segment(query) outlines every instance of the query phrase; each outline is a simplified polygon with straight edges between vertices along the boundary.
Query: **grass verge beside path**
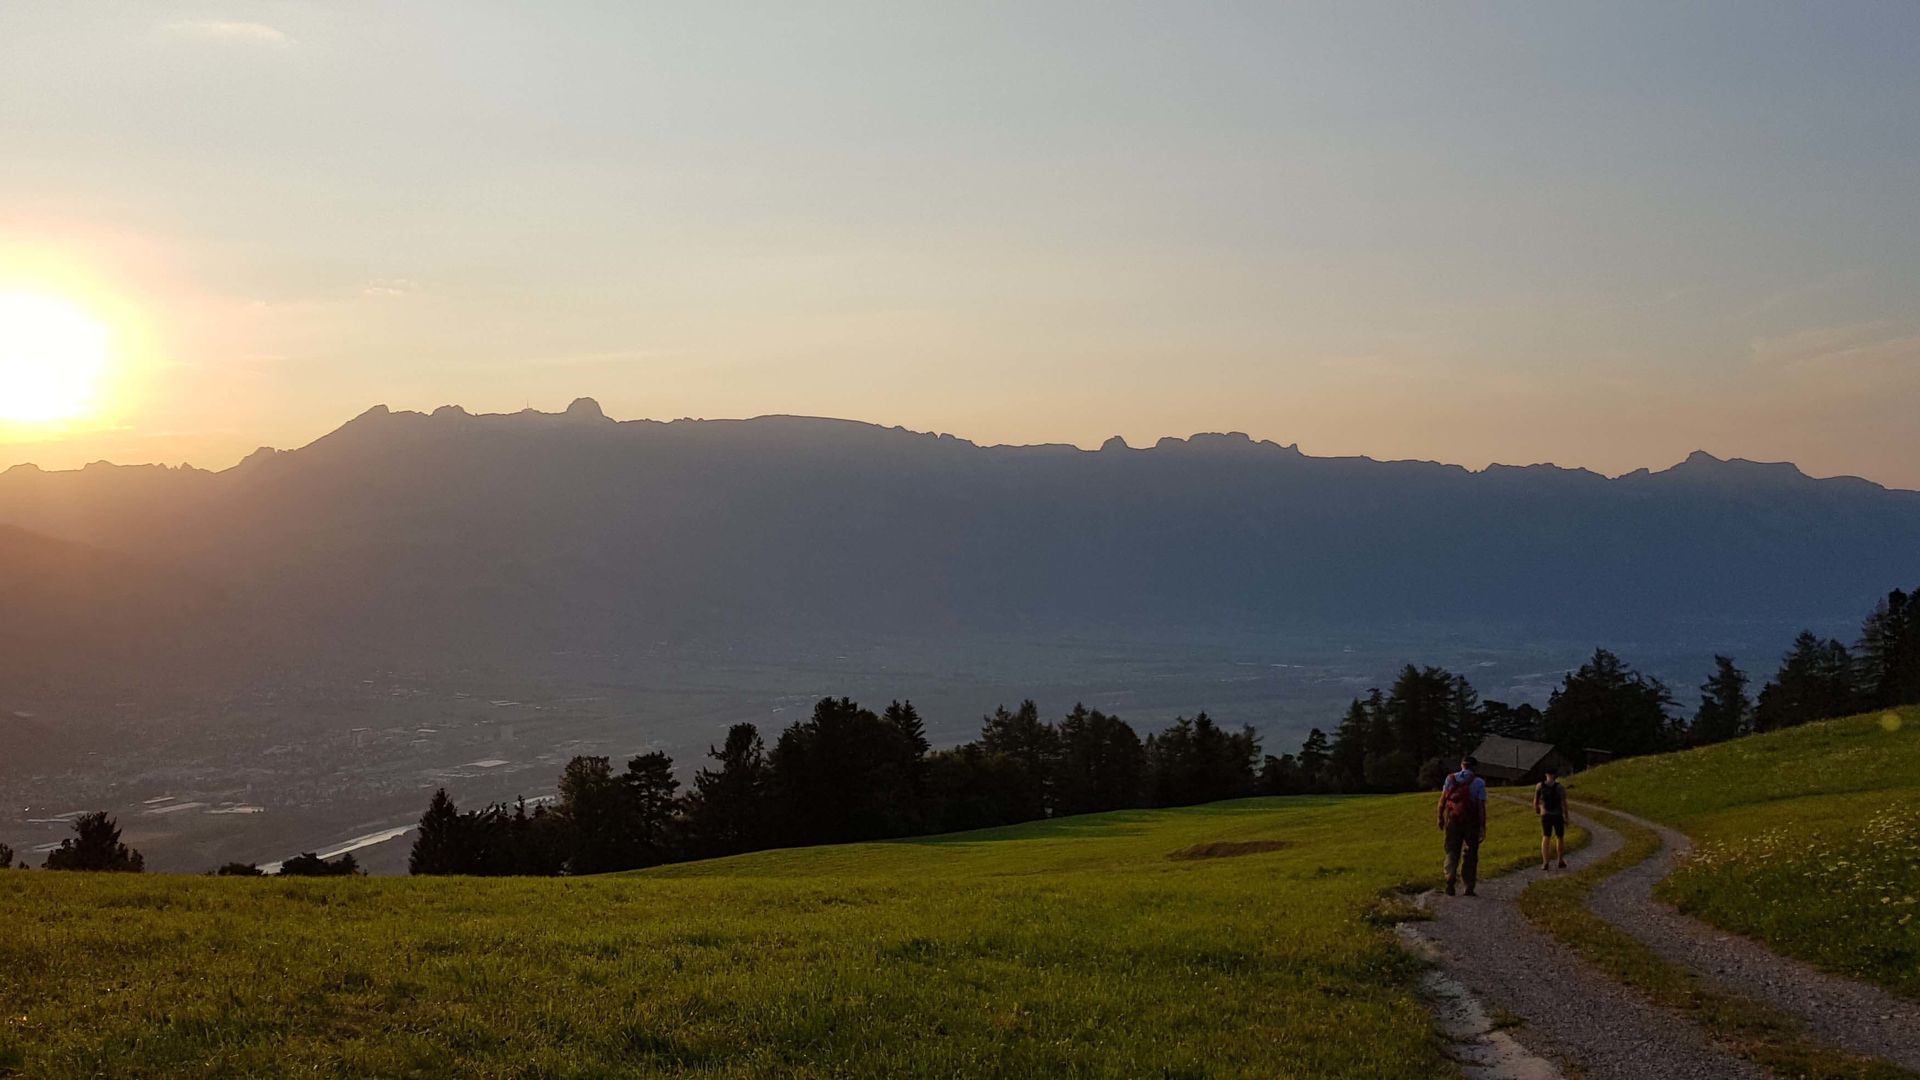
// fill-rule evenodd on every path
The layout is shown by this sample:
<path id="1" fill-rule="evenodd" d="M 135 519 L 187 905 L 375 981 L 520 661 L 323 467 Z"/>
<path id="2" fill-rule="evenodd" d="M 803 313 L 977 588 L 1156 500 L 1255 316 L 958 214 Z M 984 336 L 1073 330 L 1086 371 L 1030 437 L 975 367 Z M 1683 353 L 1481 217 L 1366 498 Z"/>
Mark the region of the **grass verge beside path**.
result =
<path id="1" fill-rule="evenodd" d="M 1416 990 L 1420 964 L 1397 947 L 1381 898 L 1437 882 L 1441 857 L 1431 794 L 1401 797 L 1264 799 L 1166 811 L 1122 812 L 912 841 L 777 851 L 601 878 L 287 880 L 29 872 L 0 875 L 0 1070 L 27 1076 L 620 1076 L 691 1072 L 719 1077 L 968 1076 L 1402 1077 L 1451 1075 Z M 1484 856 L 1489 871 L 1537 858 L 1537 835 L 1524 808 L 1500 806 Z"/>
<path id="2" fill-rule="evenodd" d="M 1539 879 L 1523 891 L 1518 905 L 1530 922 L 1567 945 L 1607 975 L 1638 992 L 1657 1005 L 1682 1013 L 1723 1044 L 1776 1075 L 1834 1080 L 1913 1080 L 1916 1074 L 1887 1062 L 1844 1053 L 1809 1039 L 1796 1020 L 1768 1006 L 1711 986 L 1685 968 L 1662 959 L 1645 945 L 1588 910 L 1586 899 L 1599 883 L 1656 855 L 1662 846 L 1658 834 L 1611 814 L 1594 814 L 1623 835 L 1624 845 L 1610 856 L 1569 875 Z"/>
<path id="3" fill-rule="evenodd" d="M 1695 841 L 1695 852 L 1657 889 L 1657 895 L 1684 912 L 1841 975 L 1869 981 L 1906 996 L 1920 998 L 1920 709 L 1909 708 L 1817 723 L 1675 754 L 1617 762 L 1579 775 L 1570 783 L 1577 794 L 1680 828 Z"/>

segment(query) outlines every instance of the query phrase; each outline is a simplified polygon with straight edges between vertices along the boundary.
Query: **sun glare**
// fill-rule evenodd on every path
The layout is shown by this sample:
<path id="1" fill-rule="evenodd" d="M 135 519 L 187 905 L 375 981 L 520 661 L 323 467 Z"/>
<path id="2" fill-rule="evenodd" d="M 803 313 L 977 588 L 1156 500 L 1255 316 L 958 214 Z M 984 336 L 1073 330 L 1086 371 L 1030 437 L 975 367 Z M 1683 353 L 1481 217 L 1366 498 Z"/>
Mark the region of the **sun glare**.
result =
<path id="1" fill-rule="evenodd" d="M 24 424 L 54 424 L 83 418 L 91 412 L 108 362 L 108 328 L 80 307 L 55 296 L 0 292 L 0 421 Z"/>

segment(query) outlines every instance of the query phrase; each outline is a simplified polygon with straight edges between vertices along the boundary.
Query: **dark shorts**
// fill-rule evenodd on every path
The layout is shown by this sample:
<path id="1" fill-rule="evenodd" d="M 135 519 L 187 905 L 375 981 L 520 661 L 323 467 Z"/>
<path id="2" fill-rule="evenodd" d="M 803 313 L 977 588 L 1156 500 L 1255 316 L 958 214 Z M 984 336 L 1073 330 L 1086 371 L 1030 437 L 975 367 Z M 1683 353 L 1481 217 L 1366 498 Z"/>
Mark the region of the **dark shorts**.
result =
<path id="1" fill-rule="evenodd" d="M 1543 814 L 1540 818 L 1543 837 L 1558 837 L 1564 840 L 1565 824 L 1564 816 L 1560 814 Z"/>

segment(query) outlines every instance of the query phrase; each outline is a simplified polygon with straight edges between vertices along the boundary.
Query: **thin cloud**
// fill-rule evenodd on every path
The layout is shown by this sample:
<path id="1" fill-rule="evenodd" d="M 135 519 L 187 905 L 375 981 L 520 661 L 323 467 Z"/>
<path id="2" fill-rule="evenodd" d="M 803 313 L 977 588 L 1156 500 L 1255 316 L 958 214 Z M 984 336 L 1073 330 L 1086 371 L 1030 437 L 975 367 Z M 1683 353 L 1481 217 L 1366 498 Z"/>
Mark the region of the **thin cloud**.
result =
<path id="1" fill-rule="evenodd" d="M 1849 271 L 1795 283 L 1766 296 L 1737 315 L 1741 319 L 1752 318 L 1793 302 L 1836 294 L 1867 280 L 1869 275 L 1861 271 Z"/>
<path id="2" fill-rule="evenodd" d="M 514 358 L 502 361 L 496 366 L 517 368 L 526 367 L 543 367 L 566 368 L 624 364 L 672 357 L 681 354 L 683 350 L 662 348 L 636 348 L 630 349 Z"/>
<path id="3" fill-rule="evenodd" d="M 1811 365 L 1902 363 L 1920 359 L 1920 335 L 1915 335 L 1891 321 L 1878 321 L 1809 328 L 1795 333 L 1769 338 L 1757 338 L 1750 342 L 1751 357 L 1756 364 L 1775 367 Z"/>
<path id="4" fill-rule="evenodd" d="M 258 22 L 211 20 L 197 20 L 170 23 L 168 29 L 177 34 L 215 41 L 280 48 L 291 46 L 295 42 L 291 36 L 272 26 Z"/>

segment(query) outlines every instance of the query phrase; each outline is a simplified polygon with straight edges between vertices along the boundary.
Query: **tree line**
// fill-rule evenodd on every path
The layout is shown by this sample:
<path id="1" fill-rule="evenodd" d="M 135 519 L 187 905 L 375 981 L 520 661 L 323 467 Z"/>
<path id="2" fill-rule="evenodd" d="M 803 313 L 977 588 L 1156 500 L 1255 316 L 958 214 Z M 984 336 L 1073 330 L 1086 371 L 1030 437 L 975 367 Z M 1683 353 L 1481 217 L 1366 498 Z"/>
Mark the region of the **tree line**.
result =
<path id="1" fill-rule="evenodd" d="M 683 793 L 669 756 L 658 751 L 635 756 L 618 772 L 609 757 L 577 756 L 565 766 L 552 804 L 497 804 L 462 813 L 443 789 L 436 792 L 421 820 L 409 861 L 413 874 L 578 874 L 603 872 L 780 847 L 889 839 L 1006 825 L 1051 817 L 1129 808 L 1189 805 L 1261 792 L 1260 743 L 1252 727 L 1229 731 L 1201 712 L 1142 738 L 1127 722 L 1081 705 L 1056 722 L 1044 721 L 1032 700 L 985 717 L 978 739 L 952 749 L 932 750 L 914 705 L 897 700 L 878 713 L 844 697 L 822 699 L 809 717 L 784 729 L 769 748 L 753 723 L 734 724 Z"/>
<path id="2" fill-rule="evenodd" d="M 1802 631 L 1756 699 L 1749 693 L 1750 677 L 1728 656 L 1715 656 L 1715 672 L 1701 685 L 1699 702 L 1690 717 L 1676 713 L 1673 693 L 1661 680 L 1641 674 L 1609 650 L 1599 649 L 1553 691 L 1545 709 L 1480 700 L 1467 678 L 1440 668 L 1406 666 L 1385 694 L 1376 689 L 1352 702 L 1331 735 L 1314 727 L 1298 752 L 1265 759 L 1262 788 L 1275 794 L 1387 792 L 1433 789 L 1458 760 L 1491 734 L 1548 742 L 1580 765 L 1595 751 L 1627 756 L 1680 749 L 1872 710 L 1920 703 L 1920 594 L 1895 589 L 1867 615 L 1855 646 Z"/>
<path id="3" fill-rule="evenodd" d="M 978 739 L 957 747 L 932 751 L 913 704 L 896 701 L 877 714 L 844 697 L 824 699 L 767 747 L 755 724 L 735 724 L 684 792 L 666 753 L 641 753 L 616 772 L 609 757 L 576 756 L 562 771 L 556 799 L 461 812 L 443 790 L 436 792 L 420 822 L 408 864 L 415 874 L 538 875 L 597 873 L 776 847 L 886 839 L 982 828 L 1105 810 L 1186 805 L 1257 794 L 1392 792 L 1436 788 L 1447 770 L 1489 734 L 1549 742 L 1580 764 L 1595 749 L 1620 757 L 1671 750 L 1882 708 L 1920 704 L 1920 594 L 1895 589 L 1868 614 L 1854 646 L 1803 630 L 1756 697 L 1747 674 L 1730 657 L 1718 656 L 1690 717 L 1678 714 L 1671 689 L 1602 648 L 1562 680 L 1544 708 L 1481 699 L 1467 677 L 1438 667 L 1407 665 L 1389 687 L 1353 700 L 1331 734 L 1314 727 L 1297 753 L 1264 756 L 1253 728 L 1225 729 L 1203 712 L 1143 737 L 1120 718 L 1079 705 L 1057 722 L 1044 721 L 1032 700 L 985 717 Z M 73 833 L 45 858 L 46 870 L 140 872 L 145 864 L 108 813 L 92 811 L 73 820 Z M 340 876 L 360 873 L 351 853 L 327 860 L 310 851 L 281 864 L 281 876 Z M 213 871 L 222 876 L 262 876 L 257 865 L 235 862 Z M 16 865 L 16 851 L 0 843 L 0 870 Z"/>

